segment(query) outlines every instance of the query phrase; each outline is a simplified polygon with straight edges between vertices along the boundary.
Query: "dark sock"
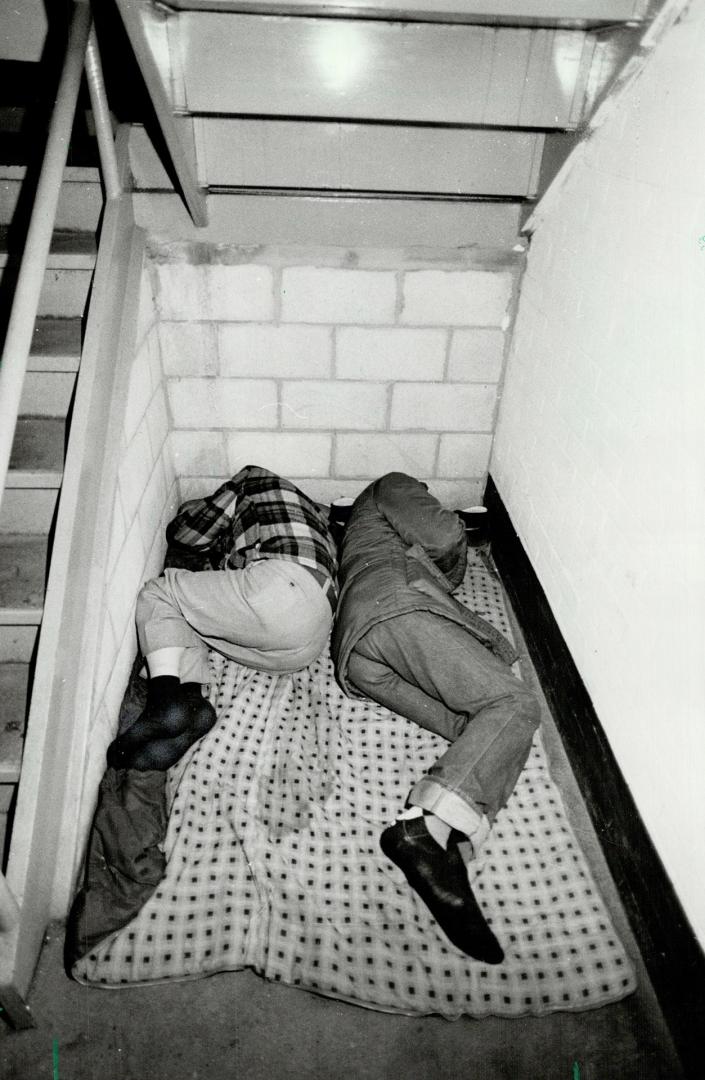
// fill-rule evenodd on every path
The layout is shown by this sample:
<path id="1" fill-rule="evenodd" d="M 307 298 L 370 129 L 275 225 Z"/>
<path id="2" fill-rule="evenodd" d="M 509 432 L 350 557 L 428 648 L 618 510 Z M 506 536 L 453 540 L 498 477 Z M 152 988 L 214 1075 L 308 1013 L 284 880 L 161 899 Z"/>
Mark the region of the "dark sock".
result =
<path id="1" fill-rule="evenodd" d="M 150 678 L 148 685 L 147 698 L 148 705 L 152 701 L 156 703 L 160 702 L 166 698 L 172 697 L 179 691 L 181 684 L 178 676 L 163 675 Z"/>
<path id="2" fill-rule="evenodd" d="M 194 684 L 195 691 L 188 695 L 191 706 L 191 726 L 188 730 L 173 738 L 152 739 L 142 745 L 131 755 L 129 767 L 139 770 L 165 770 L 173 766 L 193 744 L 199 740 L 208 732 L 215 722 L 217 715 L 212 705 L 202 696 L 200 684 Z"/>
<path id="3" fill-rule="evenodd" d="M 153 739 L 174 738 L 190 728 L 191 708 L 186 696 L 183 692 L 178 677 L 164 675 L 150 679 L 147 690 L 147 698 L 144 710 L 126 732 L 116 738 L 108 749 L 107 756 L 108 765 L 117 768 L 131 767 L 132 756 Z"/>
<path id="4" fill-rule="evenodd" d="M 140 771 L 153 770 L 165 771 L 177 763 L 178 761 L 194 742 L 202 736 L 193 732 L 187 732 L 174 738 L 168 739 L 153 739 L 136 749 L 130 758 L 129 767 Z"/>
<path id="5" fill-rule="evenodd" d="M 108 749 L 107 762 L 112 768 L 166 769 L 172 766 L 194 742 L 201 738 L 214 725 L 217 715 L 212 705 L 203 697 L 200 684 L 193 682 L 180 684 L 178 678 L 171 676 L 160 676 L 151 680 L 148 688 L 146 708 L 127 732 L 115 739 Z"/>

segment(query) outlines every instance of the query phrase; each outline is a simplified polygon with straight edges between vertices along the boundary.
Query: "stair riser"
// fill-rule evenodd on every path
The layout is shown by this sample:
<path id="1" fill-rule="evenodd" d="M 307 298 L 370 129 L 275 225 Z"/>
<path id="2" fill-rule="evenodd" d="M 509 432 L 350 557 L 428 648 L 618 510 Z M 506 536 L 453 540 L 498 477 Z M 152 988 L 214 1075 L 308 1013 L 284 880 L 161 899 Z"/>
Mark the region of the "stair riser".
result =
<path id="1" fill-rule="evenodd" d="M 92 232 L 96 230 L 102 208 L 102 190 L 98 183 L 65 182 L 62 186 L 58 204 L 55 228 L 88 231 Z M 10 224 L 15 213 L 23 181 L 19 179 L 1 179 L 0 184 L 0 224 Z"/>
<path id="2" fill-rule="evenodd" d="M 50 268 L 46 270 L 39 303 L 38 315 L 70 317 L 79 317 L 83 314 L 93 271 L 82 269 Z M 15 270 L 3 266 L 0 270 L 0 289 L 5 281 L 12 280 L 15 276 Z"/>
<path id="3" fill-rule="evenodd" d="M 22 752 L 23 736 L 27 711 L 29 684 L 29 665 L 25 663 L 0 663 L 0 698 L 3 704 L 2 714 L 0 718 L 0 785 L 19 781 Z M 2 804 L 0 800 L 0 812 L 2 812 Z"/>
<path id="4" fill-rule="evenodd" d="M 7 488 L 3 495 L 0 510 L 0 533 L 43 534 L 48 533 L 52 523 L 58 495 L 57 489 L 29 488 Z"/>
<path id="5" fill-rule="evenodd" d="M 0 624 L 0 663 L 27 663 L 31 660 L 35 646 L 39 627 L 28 625 L 8 625 Z"/>
<path id="6" fill-rule="evenodd" d="M 73 372 L 29 371 L 25 375 L 20 407 L 20 415 L 35 416 L 66 417 L 77 377 Z"/>
<path id="7" fill-rule="evenodd" d="M 36 320 L 30 356 L 28 362 L 28 370 L 36 371 L 78 372 L 81 343 L 81 319 L 44 318 Z"/>

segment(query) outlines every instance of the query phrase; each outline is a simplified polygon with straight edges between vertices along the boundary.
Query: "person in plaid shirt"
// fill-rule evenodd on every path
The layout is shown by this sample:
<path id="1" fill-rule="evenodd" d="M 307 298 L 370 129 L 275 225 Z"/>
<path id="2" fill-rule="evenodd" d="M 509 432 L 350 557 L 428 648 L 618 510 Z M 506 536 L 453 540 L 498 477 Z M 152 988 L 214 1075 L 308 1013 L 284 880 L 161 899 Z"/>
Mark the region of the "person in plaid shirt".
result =
<path id="1" fill-rule="evenodd" d="M 145 584 L 138 596 L 136 618 L 139 642 L 149 673 L 146 708 L 135 723 L 108 748 L 108 764 L 114 767 L 168 768 L 216 722 L 215 709 L 202 695 L 201 687 L 210 681 L 208 653 L 209 647 L 250 668 L 281 673 L 299 670 L 318 658 L 328 640 L 336 599 L 337 551 L 323 511 L 293 484 L 261 467 L 248 465 L 210 496 L 186 502 L 166 530 L 170 550 L 201 558 L 208 568 L 196 571 L 172 568 Z"/>

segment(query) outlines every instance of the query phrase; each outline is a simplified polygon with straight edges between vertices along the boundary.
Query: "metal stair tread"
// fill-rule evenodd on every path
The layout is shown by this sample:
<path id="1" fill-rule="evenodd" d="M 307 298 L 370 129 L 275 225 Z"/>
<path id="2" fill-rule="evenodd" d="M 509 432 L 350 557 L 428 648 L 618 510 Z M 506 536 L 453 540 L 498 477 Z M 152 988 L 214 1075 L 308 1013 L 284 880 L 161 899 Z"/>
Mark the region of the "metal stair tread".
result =
<path id="1" fill-rule="evenodd" d="M 66 166 L 63 171 L 62 182 L 96 183 L 100 184 L 100 169 L 95 166 Z M 27 165 L 18 165 L 0 164 L 0 182 L 4 180 L 11 180 L 20 181 L 24 179 L 27 173 Z M 0 107 L 0 115 L 2 115 L 2 107 Z"/>
<path id="2" fill-rule="evenodd" d="M 47 264 L 48 269 L 79 269 L 93 270 L 97 249 L 95 233 L 60 229 L 53 232 Z M 13 237 L 13 243 L 9 246 L 10 239 L 8 226 L 0 224 L 0 267 L 19 261 L 20 253 L 17 248 L 17 240 Z"/>
<path id="3" fill-rule="evenodd" d="M 7 473 L 6 489 L 22 490 L 33 489 L 45 490 L 50 489 L 59 489 L 61 485 L 62 473 L 48 470 L 12 470 Z"/>
<path id="4" fill-rule="evenodd" d="M 10 460 L 8 478 L 8 487 L 43 486 L 36 483 L 18 483 L 19 474 L 37 475 L 47 474 L 54 479 L 47 486 L 58 487 L 63 469 L 66 424 L 64 418 L 50 417 L 20 417 L 17 421 Z"/>
<path id="5" fill-rule="evenodd" d="M 15 783 L 19 780 L 21 764 L 25 723 L 28 699 L 29 675 L 29 664 L 14 662 L 2 662 L 0 666 L 0 695 L 3 702 L 3 714 L 0 720 L 0 783 Z"/>
<path id="6" fill-rule="evenodd" d="M 81 350 L 82 322 L 78 317 L 64 318 L 48 316 L 36 318 L 30 356 L 28 362 L 28 371 L 78 371 Z"/>
<path id="7" fill-rule="evenodd" d="M 0 624 L 10 625 L 15 624 L 40 623 L 43 606 L 48 548 L 47 535 L 0 533 Z"/>
<path id="8" fill-rule="evenodd" d="M 10 607 L 4 606 L 0 606 L 0 626 L 23 627 L 41 626 L 43 611 L 43 606 Z"/>

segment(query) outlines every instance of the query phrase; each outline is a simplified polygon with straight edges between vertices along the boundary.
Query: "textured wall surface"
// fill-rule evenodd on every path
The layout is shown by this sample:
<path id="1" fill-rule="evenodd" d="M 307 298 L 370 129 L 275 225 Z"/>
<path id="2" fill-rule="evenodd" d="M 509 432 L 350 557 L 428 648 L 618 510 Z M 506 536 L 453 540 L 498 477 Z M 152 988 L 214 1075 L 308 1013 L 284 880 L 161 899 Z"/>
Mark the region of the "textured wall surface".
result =
<path id="1" fill-rule="evenodd" d="M 390 470 L 403 470 L 423 479 L 444 503 L 457 506 L 480 500 L 484 487 L 503 367 L 505 335 L 511 316 L 516 269 L 510 257 L 496 266 L 477 267 L 463 254 L 438 253 L 421 261 L 399 252 L 239 250 L 172 245 L 153 249 L 152 274 L 172 426 L 171 445 L 183 495 L 201 494 L 248 463 L 258 463 L 290 478 L 323 503 L 339 495 L 356 495 L 370 480 Z"/>
<path id="2" fill-rule="evenodd" d="M 124 415 L 119 464 L 111 525 L 111 541 L 107 564 L 99 661 L 94 681 L 95 719 L 90 744 L 85 791 L 93 793 L 105 767 L 105 751 L 116 730 L 119 709 L 137 648 L 134 614 L 137 594 L 143 582 L 161 572 L 166 548 L 163 528 L 178 506 L 177 487 L 169 443 L 169 421 L 164 377 L 160 357 L 156 316 L 146 269 L 143 274 L 138 320 L 138 333 L 125 401 L 114 405 L 123 409 Z M 92 813 L 93 803 L 87 798 L 84 813 Z"/>
<path id="3" fill-rule="evenodd" d="M 583 147 L 563 187 L 538 220 L 528 257 L 490 469 L 551 605 L 647 827 L 701 941 L 705 944 L 704 833 L 705 690 L 702 674 L 702 650 L 705 639 L 703 461 L 705 457 L 703 346 L 705 339 L 705 140 L 702 123 L 705 106 L 705 5 L 699 0 L 656 48 L 642 73 Z"/>

